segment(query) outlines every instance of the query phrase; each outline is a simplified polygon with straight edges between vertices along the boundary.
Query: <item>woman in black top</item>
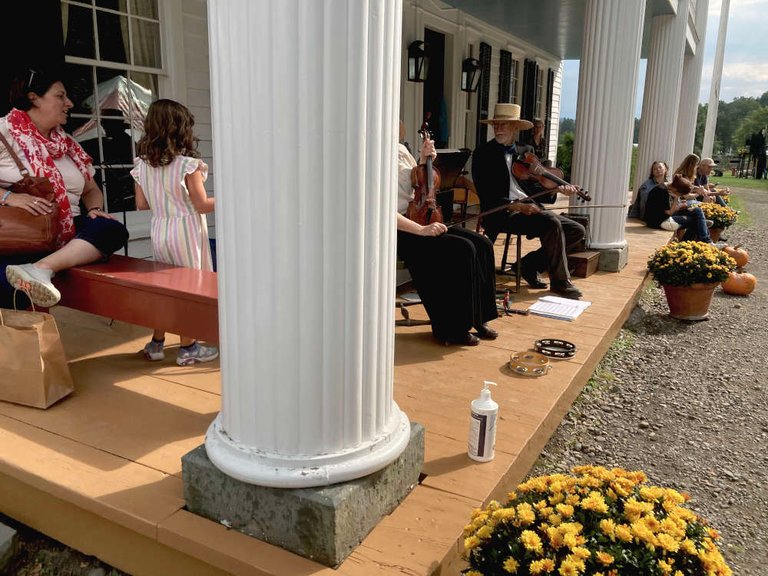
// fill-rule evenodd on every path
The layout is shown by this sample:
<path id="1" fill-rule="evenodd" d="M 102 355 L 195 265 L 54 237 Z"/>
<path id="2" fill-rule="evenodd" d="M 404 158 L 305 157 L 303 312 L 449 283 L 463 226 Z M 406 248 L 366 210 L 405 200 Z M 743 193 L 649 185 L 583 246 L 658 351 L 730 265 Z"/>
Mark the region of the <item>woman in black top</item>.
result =
<path id="1" fill-rule="evenodd" d="M 683 240 L 695 240 L 712 243 L 703 212 L 694 202 L 695 194 L 692 190 L 691 181 L 676 173 L 671 183 L 660 183 L 650 191 L 647 201 L 643 219 L 649 227 L 671 229 L 661 225 L 670 220 L 686 230 Z"/>

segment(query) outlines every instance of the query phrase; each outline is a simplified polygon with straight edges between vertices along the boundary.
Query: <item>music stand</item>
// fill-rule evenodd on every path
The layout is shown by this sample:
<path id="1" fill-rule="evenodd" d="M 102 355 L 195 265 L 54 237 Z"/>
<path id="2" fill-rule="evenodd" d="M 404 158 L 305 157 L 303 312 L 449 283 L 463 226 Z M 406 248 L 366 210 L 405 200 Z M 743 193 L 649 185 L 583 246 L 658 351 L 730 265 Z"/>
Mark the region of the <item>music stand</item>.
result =
<path id="1" fill-rule="evenodd" d="M 466 175 L 465 166 L 471 154 L 471 150 L 465 148 L 463 149 L 443 149 L 437 150 L 437 157 L 434 162 L 434 166 L 440 171 L 441 181 L 441 186 L 437 196 L 437 201 L 440 206 L 443 213 L 444 222 L 449 223 L 453 217 L 453 206 L 454 202 L 453 193 L 453 189 L 459 176 Z M 466 205 L 467 193 L 465 197 L 464 207 Z"/>

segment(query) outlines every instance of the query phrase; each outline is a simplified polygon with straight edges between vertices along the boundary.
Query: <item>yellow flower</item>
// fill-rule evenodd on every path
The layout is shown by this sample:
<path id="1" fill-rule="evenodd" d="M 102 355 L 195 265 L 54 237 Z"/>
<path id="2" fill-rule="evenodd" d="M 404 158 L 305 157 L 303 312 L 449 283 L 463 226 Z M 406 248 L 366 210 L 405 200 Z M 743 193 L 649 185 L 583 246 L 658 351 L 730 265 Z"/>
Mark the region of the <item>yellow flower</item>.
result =
<path id="1" fill-rule="evenodd" d="M 519 564 L 515 558 L 510 556 L 505 561 L 503 565 L 505 571 L 512 574 L 516 573 L 519 566 Z"/>
<path id="2" fill-rule="evenodd" d="M 532 561 L 529 566 L 529 570 L 531 574 L 536 575 L 553 572 L 555 568 L 555 563 L 552 559 L 546 558 Z"/>
<path id="3" fill-rule="evenodd" d="M 666 560 L 660 559 L 657 564 L 663 575 L 667 575 L 671 574 L 673 569 L 672 565 L 665 561 Z"/>
<path id="4" fill-rule="evenodd" d="M 559 568 L 558 573 L 562 576 L 578 576 L 579 572 L 577 566 L 574 562 L 568 560 L 564 560 Z"/>
<path id="5" fill-rule="evenodd" d="M 471 570 L 467 572 L 466 571 L 465 576 L 482 576 L 484 575 L 480 572 L 473 570 Z"/>
<path id="6" fill-rule="evenodd" d="M 607 566 L 613 563 L 616 558 L 610 554 L 599 550 L 596 554 L 598 561 L 604 565 Z"/>
<path id="7" fill-rule="evenodd" d="M 540 555 L 543 551 L 543 548 L 541 538 L 534 532 L 530 530 L 523 530 L 520 536 L 520 541 L 527 550 L 535 552 Z"/>
<path id="8" fill-rule="evenodd" d="M 616 537 L 620 540 L 624 542 L 631 542 L 633 539 L 632 533 L 629 527 L 625 524 L 621 524 L 616 526 L 615 533 Z"/>
<path id="9" fill-rule="evenodd" d="M 574 556 L 583 560 L 585 560 L 591 557 L 591 552 L 589 549 L 582 546 L 576 546 L 572 548 L 571 547 L 571 551 Z"/>
<path id="10" fill-rule="evenodd" d="M 673 537 L 668 534 L 664 533 L 660 533 L 656 535 L 656 537 L 659 545 L 665 550 L 673 553 L 679 550 L 680 546 L 679 542 Z"/>
<path id="11" fill-rule="evenodd" d="M 477 532 L 477 537 L 481 539 L 488 539 L 493 534 L 493 530 L 488 526 L 482 526 Z"/>
<path id="12" fill-rule="evenodd" d="M 612 519 L 602 519 L 599 524 L 600 530 L 612 540 L 615 540 L 615 536 L 616 524 Z"/>
<path id="13" fill-rule="evenodd" d="M 574 512 L 573 506 L 568 504 L 558 504 L 555 508 L 560 515 L 565 518 L 568 518 L 572 516 Z"/>
<path id="14" fill-rule="evenodd" d="M 603 496 L 598 492 L 592 491 L 587 498 L 583 499 L 579 505 L 581 508 L 603 514 L 608 511 L 608 507 Z"/>
<path id="15" fill-rule="evenodd" d="M 517 515 L 517 519 L 520 525 L 525 526 L 529 525 L 534 523 L 536 518 L 535 513 L 532 507 L 529 503 L 522 503 L 518 504 L 516 511 Z"/>
<path id="16" fill-rule="evenodd" d="M 470 536 L 464 540 L 465 553 L 469 552 L 475 548 L 480 545 L 480 539 L 475 536 Z"/>

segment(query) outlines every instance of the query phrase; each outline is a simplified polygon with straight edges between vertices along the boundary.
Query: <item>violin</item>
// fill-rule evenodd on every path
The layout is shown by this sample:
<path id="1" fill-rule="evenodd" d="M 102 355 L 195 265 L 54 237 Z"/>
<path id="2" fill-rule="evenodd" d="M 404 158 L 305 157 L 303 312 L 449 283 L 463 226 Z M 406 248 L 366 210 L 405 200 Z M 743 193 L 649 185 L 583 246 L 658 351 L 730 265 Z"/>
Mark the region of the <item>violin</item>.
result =
<path id="1" fill-rule="evenodd" d="M 562 185 L 571 185 L 563 179 L 563 172 L 559 168 L 553 167 L 544 167 L 534 153 L 528 152 L 513 161 L 511 170 L 514 177 L 519 180 L 533 180 L 538 181 L 545 190 L 552 190 Z M 583 201 L 587 202 L 591 201 L 591 197 L 587 191 L 577 186 L 577 196 Z"/>
<path id="2" fill-rule="evenodd" d="M 442 212 L 436 202 L 436 194 L 440 187 L 441 181 L 440 173 L 433 165 L 433 160 L 431 154 L 426 160 L 425 164 L 421 164 L 413 168 L 411 174 L 411 183 L 414 189 L 414 197 L 409 203 L 406 213 L 406 217 L 424 226 L 436 222 L 443 222 Z M 425 121 L 419 131 L 422 144 L 426 140 L 432 138 Z"/>

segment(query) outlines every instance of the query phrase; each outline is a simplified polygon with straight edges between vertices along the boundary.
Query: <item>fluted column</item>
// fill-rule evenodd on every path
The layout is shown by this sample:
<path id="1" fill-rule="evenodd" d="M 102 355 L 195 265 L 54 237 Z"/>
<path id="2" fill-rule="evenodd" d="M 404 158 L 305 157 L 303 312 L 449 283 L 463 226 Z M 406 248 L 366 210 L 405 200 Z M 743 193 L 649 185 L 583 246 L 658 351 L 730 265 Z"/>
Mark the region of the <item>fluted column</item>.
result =
<path id="1" fill-rule="evenodd" d="M 695 40 L 692 54 L 686 54 L 683 66 L 683 73 L 681 85 L 677 127 L 676 132 L 674 154 L 671 160 L 676 167 L 686 155 L 694 151 L 694 145 L 698 111 L 699 95 L 704 56 L 707 16 L 709 0 L 697 0 L 694 19 L 695 29 L 691 35 Z"/>
<path id="2" fill-rule="evenodd" d="M 626 205 L 634 121 L 635 95 L 640 55 L 645 0 L 626 2 L 622 0 L 588 0 L 585 9 L 584 40 L 580 66 L 577 113 L 572 174 L 573 181 L 590 191 L 595 205 Z M 594 248 L 625 248 L 624 231 L 626 208 L 579 209 L 590 216 L 590 246 Z"/>
<path id="3" fill-rule="evenodd" d="M 674 169 L 675 136 L 677 131 L 679 107 L 689 0 L 677 0 L 677 14 L 654 16 L 651 27 L 651 42 L 646 72 L 634 188 L 636 192 L 641 183 L 648 178 L 649 169 L 653 161 L 660 160 L 667 162 L 670 166 L 670 170 Z"/>
<path id="4" fill-rule="evenodd" d="M 724 51 L 727 33 L 727 27 L 729 15 L 730 0 L 722 0 L 721 7 L 717 41 L 713 66 L 712 76 L 702 148 L 702 156 L 707 157 L 712 155 L 719 103 L 719 97 L 724 58 Z"/>
<path id="5" fill-rule="evenodd" d="M 209 458 L 225 474 L 252 484 L 282 487 L 318 486 L 354 479 L 383 468 L 401 453 L 409 441 L 409 421 L 393 400 L 396 155 L 402 7 L 400 0 L 361 2 L 354 0 L 208 0 L 217 210 L 216 215 L 219 268 L 222 398 L 221 412 L 209 428 L 205 445 Z"/>

